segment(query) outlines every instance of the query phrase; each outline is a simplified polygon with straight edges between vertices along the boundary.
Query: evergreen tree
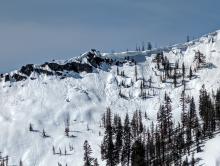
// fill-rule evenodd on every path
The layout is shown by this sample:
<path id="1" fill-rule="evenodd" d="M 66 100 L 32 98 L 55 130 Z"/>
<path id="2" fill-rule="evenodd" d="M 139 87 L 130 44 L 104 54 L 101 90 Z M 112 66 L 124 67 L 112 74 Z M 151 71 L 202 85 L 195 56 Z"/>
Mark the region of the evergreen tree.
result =
<path id="1" fill-rule="evenodd" d="M 189 166 L 188 158 L 187 156 L 183 162 L 182 166 Z"/>
<path id="2" fill-rule="evenodd" d="M 21 159 L 19 162 L 19 166 L 23 166 L 23 163 Z M 6 164 L 6 166 L 7 166 L 7 165 Z"/>
<path id="3" fill-rule="evenodd" d="M 138 127 L 138 132 L 140 135 L 143 131 L 143 127 L 142 118 L 142 114 L 140 110 L 139 109 L 139 113 L 138 116 L 139 114 L 138 119 L 138 124 L 139 122 Z"/>
<path id="4" fill-rule="evenodd" d="M 92 150 L 87 140 L 84 142 L 84 166 L 92 166 L 92 163 L 94 159 L 92 157 L 91 158 Z"/>
<path id="5" fill-rule="evenodd" d="M 196 160 L 195 162 L 194 154 L 193 152 L 191 160 L 191 166 L 195 166 Z"/>
<path id="6" fill-rule="evenodd" d="M 185 90 L 183 90 L 181 94 L 180 103 L 181 101 L 182 110 L 181 115 L 181 119 L 183 127 L 184 129 L 186 127 L 187 123 L 187 117 L 188 119 L 186 109 L 186 104 L 185 99 L 186 101 L 185 97 L 186 99 L 185 94 Z"/>
<path id="7" fill-rule="evenodd" d="M 215 118 L 215 113 L 214 106 L 212 102 L 210 97 L 207 92 L 204 85 L 203 84 L 201 91 L 200 89 L 199 104 L 199 112 L 203 121 L 203 134 L 205 135 L 209 135 L 207 136 L 212 137 L 213 133 L 213 130 L 214 132 L 216 127 Z"/>
<path id="8" fill-rule="evenodd" d="M 189 76 L 190 81 L 191 80 L 193 75 L 192 70 L 190 65 Z"/>
<path id="9" fill-rule="evenodd" d="M 205 55 L 200 52 L 200 51 L 196 51 L 198 52 L 195 52 L 194 62 L 195 60 L 199 69 L 200 68 L 203 67 L 201 65 L 205 64 L 206 59 L 205 61 L 206 57 L 204 56 Z"/>
<path id="10" fill-rule="evenodd" d="M 220 89 L 218 89 L 216 94 L 215 101 L 215 116 L 218 123 L 218 126 L 220 126 Z"/>
<path id="11" fill-rule="evenodd" d="M 145 44 L 146 43 L 142 42 L 142 51 L 145 51 Z"/>
<path id="12" fill-rule="evenodd" d="M 29 131 L 33 131 L 33 127 L 31 123 L 29 125 Z"/>
<path id="13" fill-rule="evenodd" d="M 187 34 L 187 38 L 186 42 L 189 42 L 190 40 L 189 34 L 188 36 Z"/>
<path id="14" fill-rule="evenodd" d="M 193 129 L 197 128 L 199 124 L 198 123 L 198 117 L 197 117 L 195 105 L 194 98 L 192 97 L 190 101 L 189 116 L 188 114 L 189 120 L 189 122 L 188 122 L 190 126 L 189 127 Z"/>
<path id="15" fill-rule="evenodd" d="M 135 81 L 137 81 L 137 65 L 135 63 Z"/>
<path id="16" fill-rule="evenodd" d="M 177 84 L 177 77 L 176 68 L 174 68 L 173 83 L 175 88 L 176 88 Z"/>
<path id="17" fill-rule="evenodd" d="M 119 75 L 119 69 L 117 65 L 117 75 Z"/>
<path id="18" fill-rule="evenodd" d="M 110 108 L 107 108 L 106 117 L 106 127 L 105 132 L 104 139 L 101 145 L 101 151 L 102 159 L 105 160 L 106 160 L 106 165 L 109 166 L 113 166 L 117 164 L 115 164 L 114 151 L 113 136 L 112 121 L 112 117 Z"/>
<path id="19" fill-rule="evenodd" d="M 122 147 L 122 142 L 123 144 L 122 139 L 123 133 L 123 129 L 121 121 L 121 119 L 122 118 L 118 117 L 116 129 L 116 135 L 115 148 L 114 157 L 117 165 L 118 164 L 120 163 L 120 159 Z"/>
<path id="20" fill-rule="evenodd" d="M 129 166 L 130 164 L 131 147 L 131 131 L 130 127 L 129 118 L 128 114 L 126 114 L 124 125 L 123 138 L 123 142 L 124 140 L 122 150 L 121 162 L 122 166 Z"/>
<path id="21" fill-rule="evenodd" d="M 145 158 L 145 150 L 144 143 L 140 140 L 142 139 L 137 139 L 139 140 L 136 140 L 132 146 L 131 162 L 131 166 L 144 166 L 146 165 Z"/>
<path id="22" fill-rule="evenodd" d="M 95 159 L 94 160 L 94 165 L 92 166 L 99 166 L 97 158 Z"/>
<path id="23" fill-rule="evenodd" d="M 151 42 L 148 42 L 148 44 L 147 49 L 150 50 L 152 49 L 152 45 Z"/>
<path id="24" fill-rule="evenodd" d="M 139 128 L 138 123 L 138 114 L 137 109 L 133 114 L 133 115 L 131 122 L 130 126 L 131 125 L 132 136 L 135 138 L 137 137 L 138 133 L 138 126 Z"/>
<path id="25" fill-rule="evenodd" d="M 182 75 L 184 81 L 185 75 L 185 66 L 183 62 L 182 67 Z"/>

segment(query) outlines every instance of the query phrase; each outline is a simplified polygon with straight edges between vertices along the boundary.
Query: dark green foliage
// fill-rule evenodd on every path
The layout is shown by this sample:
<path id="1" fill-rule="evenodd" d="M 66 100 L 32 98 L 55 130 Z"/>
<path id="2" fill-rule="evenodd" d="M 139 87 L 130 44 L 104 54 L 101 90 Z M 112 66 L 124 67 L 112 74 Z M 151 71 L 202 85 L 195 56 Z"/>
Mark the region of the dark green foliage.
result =
<path id="1" fill-rule="evenodd" d="M 124 125 L 123 138 L 123 142 L 124 140 L 123 145 L 122 151 L 121 162 L 122 166 L 129 166 L 130 162 L 131 148 L 131 132 L 129 118 L 128 114 L 126 114 Z"/>
<path id="2" fill-rule="evenodd" d="M 112 166 L 116 165 L 114 155 L 114 151 L 113 136 L 112 119 L 111 111 L 110 108 L 107 108 L 106 117 L 106 124 L 105 133 L 103 141 L 101 145 L 101 150 L 102 160 L 106 160 L 106 165 L 108 166 Z"/>
<path id="3" fill-rule="evenodd" d="M 87 140 L 84 142 L 84 166 L 92 166 L 92 163 L 94 159 L 91 157 L 92 151 L 90 146 Z"/>
<path id="4" fill-rule="evenodd" d="M 122 147 L 122 142 L 123 144 L 122 139 L 123 133 L 123 129 L 121 121 L 121 119 L 119 116 L 117 120 L 116 130 L 116 134 L 115 147 L 114 155 L 116 163 L 117 164 L 121 163 L 120 162 L 121 153 Z"/>
<path id="5" fill-rule="evenodd" d="M 144 143 L 140 140 L 142 139 L 139 139 L 135 141 L 132 146 L 131 162 L 131 166 L 144 166 L 146 165 L 145 160 L 145 148 Z"/>

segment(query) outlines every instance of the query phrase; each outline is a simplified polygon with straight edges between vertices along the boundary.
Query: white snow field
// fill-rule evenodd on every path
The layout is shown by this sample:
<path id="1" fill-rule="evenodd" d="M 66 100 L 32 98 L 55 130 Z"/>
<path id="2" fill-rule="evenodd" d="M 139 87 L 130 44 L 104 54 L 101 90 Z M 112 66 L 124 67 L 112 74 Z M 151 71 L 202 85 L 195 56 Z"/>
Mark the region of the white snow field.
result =
<path id="1" fill-rule="evenodd" d="M 195 65 L 194 61 L 195 52 L 199 51 L 205 55 L 208 67 L 195 72 L 197 77 L 191 80 L 187 79 L 186 93 L 194 97 L 197 105 L 200 87 L 204 84 L 210 92 L 220 87 L 220 31 L 206 35 L 197 40 L 187 43 L 159 49 L 155 49 L 151 51 L 114 53 L 102 53 L 101 56 L 109 57 L 115 59 L 123 59 L 127 56 L 133 57 L 137 61 L 138 77 L 147 80 L 151 77 L 153 82 L 152 86 L 155 87 L 148 90 L 147 100 L 139 97 L 141 80 L 135 81 L 134 66 L 127 63 L 119 67 L 119 71 L 124 70 L 126 77 L 117 76 L 116 71 L 116 66 L 107 67 L 102 65 L 102 69 L 97 69 L 92 73 L 73 73 L 68 77 L 61 79 L 57 76 L 49 76 L 32 73 L 32 75 L 38 79 L 33 80 L 29 78 L 25 81 L 13 82 L 0 81 L 0 150 L 3 156 L 9 154 L 9 165 L 17 165 L 21 159 L 24 166 L 55 166 L 58 162 L 63 165 L 68 164 L 68 166 L 83 166 L 83 143 L 87 139 L 93 151 L 93 157 L 98 158 L 99 165 L 104 166 L 105 162 L 101 160 L 100 150 L 100 146 L 104 130 L 100 126 L 101 116 L 106 111 L 106 107 L 110 107 L 113 113 L 118 113 L 123 117 L 127 112 L 131 115 L 136 110 L 140 110 L 147 113 L 149 120 L 143 120 L 147 127 L 151 122 L 156 120 L 156 116 L 157 112 L 166 92 L 170 95 L 172 101 L 173 115 L 175 121 L 179 121 L 181 112 L 180 97 L 183 87 L 179 86 L 175 89 L 172 83 L 161 83 L 156 66 L 152 61 L 158 51 L 162 51 L 172 63 L 179 59 L 180 66 L 184 61 L 186 68 L 187 76 L 189 72 L 189 67 Z M 220 135 L 206 142 L 204 152 L 195 155 L 202 158 L 199 164 L 210 166 L 220 165 Z M 134 82 L 133 86 L 121 89 L 121 93 L 129 98 L 126 99 L 119 97 L 119 88 L 116 83 L 124 81 L 126 85 L 130 85 L 132 80 Z M 65 126 L 65 122 L 68 116 L 70 117 L 70 125 L 71 135 L 76 136 L 72 138 L 66 137 L 64 132 Z M 68 155 L 53 155 L 52 147 L 54 146 L 57 153 L 61 149 L 63 154 L 66 146 Z M 40 132 L 29 132 L 29 124 L 31 123 L 34 129 Z M 76 59 L 87 63 L 84 54 Z M 43 128 L 50 137 L 46 138 L 42 137 Z M 73 150 L 69 151 L 69 145 L 73 145 Z M 59 62 L 64 64 L 64 61 Z"/>

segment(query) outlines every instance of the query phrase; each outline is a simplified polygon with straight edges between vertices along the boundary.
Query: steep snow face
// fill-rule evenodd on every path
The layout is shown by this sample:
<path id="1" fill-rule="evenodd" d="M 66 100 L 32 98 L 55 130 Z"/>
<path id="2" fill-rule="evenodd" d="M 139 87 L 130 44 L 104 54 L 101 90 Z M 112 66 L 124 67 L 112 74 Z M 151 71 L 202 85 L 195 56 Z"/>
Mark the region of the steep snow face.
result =
<path id="1" fill-rule="evenodd" d="M 157 53 L 163 51 L 164 55 L 169 59 L 172 64 L 178 61 L 181 66 L 184 61 L 186 68 L 186 75 L 188 75 L 190 66 L 193 70 L 197 64 L 194 61 L 195 52 L 199 51 L 206 56 L 206 61 L 208 65 L 204 68 L 194 72 L 195 77 L 191 80 L 187 79 L 186 90 L 187 95 L 194 96 L 197 103 L 200 87 L 205 84 L 207 89 L 214 90 L 219 87 L 220 75 L 220 32 L 216 32 L 189 43 L 181 44 L 161 49 L 156 49 L 151 51 L 114 53 L 114 54 L 107 53 L 97 54 L 99 56 L 123 61 L 125 57 L 129 56 L 137 61 L 137 81 L 135 77 L 135 66 L 129 62 L 121 64 L 118 68 L 119 72 L 124 71 L 124 77 L 117 75 L 117 66 L 113 65 L 107 68 L 104 64 L 92 73 L 71 73 L 69 76 L 62 79 L 58 76 L 52 74 L 51 76 L 34 74 L 35 79 L 28 78 L 27 80 L 16 82 L 0 82 L 0 126 L 1 130 L 0 139 L 0 149 L 3 155 L 9 155 L 9 164 L 18 164 L 21 159 L 24 165 L 33 166 L 33 165 L 42 166 L 55 165 L 59 162 L 63 165 L 67 164 L 77 166 L 83 166 L 83 143 L 87 139 L 93 150 L 93 156 L 98 158 L 100 165 L 105 165 L 105 162 L 101 161 L 100 150 L 100 146 L 104 131 L 100 124 L 102 114 L 106 111 L 106 107 L 110 107 L 113 113 L 118 113 L 123 117 L 127 112 L 131 115 L 136 110 L 140 110 L 147 113 L 149 119 L 143 121 L 148 126 L 151 122 L 156 120 L 156 115 L 160 105 L 163 101 L 165 92 L 169 94 L 172 100 L 173 116 L 175 121 L 179 121 L 180 117 L 181 107 L 179 102 L 182 89 L 180 79 L 177 88 L 173 88 L 172 79 L 163 84 L 160 78 L 161 72 L 156 69 L 156 63 L 152 63 Z M 204 158 L 201 162 L 207 165 L 212 165 L 220 160 L 220 155 L 218 150 L 212 151 L 212 146 L 218 143 L 219 136 L 207 143 L 204 153 L 198 154 Z M 146 80 L 152 79 L 152 87 L 145 90 L 147 95 L 146 100 L 140 97 L 140 87 L 143 79 Z M 70 132 L 73 138 L 67 138 L 64 132 L 66 119 L 70 118 Z M 68 62 L 80 61 L 87 64 L 86 54 L 81 57 L 67 61 L 55 61 L 61 64 Z M 67 155 L 53 155 L 52 147 L 54 146 L 58 154 L 60 148 L 63 154 L 66 147 Z M 42 134 L 43 128 L 49 137 L 43 139 Z M 30 122 L 33 126 L 35 132 L 29 132 L 29 126 Z M 206 154 L 213 155 L 216 157 L 207 157 Z M 73 150 L 69 150 L 69 146 L 73 146 Z M 120 92 L 125 97 L 119 97 Z M 117 86 L 123 83 L 125 86 Z"/>

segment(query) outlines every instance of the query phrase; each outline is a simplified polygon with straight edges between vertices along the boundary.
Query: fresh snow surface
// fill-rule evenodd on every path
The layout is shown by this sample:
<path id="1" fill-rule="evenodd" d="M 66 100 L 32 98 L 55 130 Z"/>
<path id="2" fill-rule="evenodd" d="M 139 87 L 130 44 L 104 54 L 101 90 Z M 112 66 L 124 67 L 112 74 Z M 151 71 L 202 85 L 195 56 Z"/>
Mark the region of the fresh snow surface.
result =
<path id="1" fill-rule="evenodd" d="M 137 60 L 138 78 L 143 78 L 147 80 L 152 77 L 154 92 L 150 88 L 148 98 L 144 100 L 139 97 L 141 80 L 134 82 L 134 67 L 127 63 L 118 68 L 125 71 L 126 79 L 116 75 L 116 66 L 103 70 L 99 69 L 92 73 L 83 73 L 79 74 L 75 73 L 72 77 L 68 77 L 61 79 L 56 76 L 35 75 L 35 80 L 28 79 L 24 81 L 16 82 L 0 82 L 0 126 L 1 130 L 0 139 L 0 151 L 2 151 L 2 155 L 9 155 L 9 165 L 18 164 L 21 159 L 25 166 L 54 166 L 59 162 L 63 165 L 68 164 L 68 166 L 83 166 L 83 143 L 87 139 L 93 151 L 93 157 L 97 157 L 100 165 L 105 165 L 105 162 L 101 160 L 100 151 L 100 145 L 103 137 L 104 129 L 100 127 L 100 122 L 102 114 L 106 111 L 106 107 L 110 107 L 113 113 L 117 113 L 124 118 L 125 113 L 129 112 L 130 118 L 135 110 L 140 110 L 147 113 L 149 120 L 143 120 L 148 127 L 151 122 L 156 120 L 156 115 L 160 105 L 163 101 L 165 91 L 170 95 L 172 101 L 173 115 L 175 121 L 179 121 L 181 112 L 180 97 L 183 87 L 174 88 L 172 83 L 161 83 L 160 77 L 155 75 L 160 73 L 155 69 L 156 64 L 151 62 L 157 52 L 162 50 L 171 62 L 175 62 L 178 58 L 180 66 L 184 61 L 186 68 L 186 72 L 188 75 L 190 64 L 193 68 L 195 51 L 199 51 L 205 55 L 209 67 L 196 71 L 197 78 L 187 82 L 187 94 L 194 96 L 197 103 L 200 89 L 204 83 L 207 90 L 215 90 L 220 87 L 220 32 L 217 31 L 191 42 L 170 47 L 141 52 L 103 53 L 100 55 L 114 59 L 124 59 L 124 57 L 129 56 Z M 220 136 L 216 136 L 205 144 L 204 153 L 196 154 L 202 158 L 200 164 L 211 166 L 217 165 L 220 161 Z M 134 85 L 128 88 L 121 88 L 121 93 L 129 97 L 129 99 L 124 99 L 119 97 L 119 88 L 116 83 L 124 81 L 126 85 L 130 85 L 133 79 Z M 65 123 L 65 119 L 70 116 L 70 125 L 71 135 L 77 136 L 73 138 L 67 138 L 64 133 Z M 52 150 L 53 144 L 57 152 L 59 148 L 64 152 L 65 146 L 69 155 L 53 155 Z M 69 60 L 70 61 L 80 61 L 87 64 L 84 53 L 81 57 Z M 29 132 L 29 124 L 32 123 L 34 129 L 39 130 L 39 132 Z M 46 138 L 42 137 L 43 128 L 50 137 Z M 69 145 L 73 145 L 74 151 L 69 151 Z M 60 63 L 64 63 L 67 61 L 56 61 Z"/>

